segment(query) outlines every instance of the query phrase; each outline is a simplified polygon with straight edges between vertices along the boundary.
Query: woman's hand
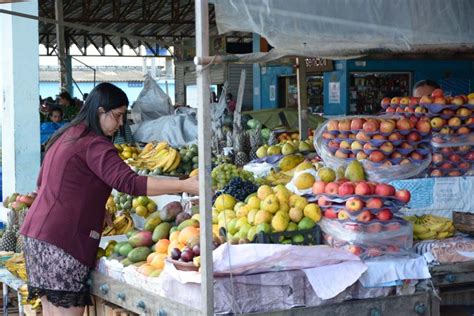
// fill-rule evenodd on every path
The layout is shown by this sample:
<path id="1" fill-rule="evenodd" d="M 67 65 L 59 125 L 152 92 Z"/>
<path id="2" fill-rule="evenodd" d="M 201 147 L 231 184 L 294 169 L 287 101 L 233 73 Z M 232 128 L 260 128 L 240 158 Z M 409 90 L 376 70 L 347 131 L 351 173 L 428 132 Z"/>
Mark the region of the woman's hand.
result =
<path id="1" fill-rule="evenodd" d="M 185 180 L 182 180 L 182 190 L 192 195 L 199 195 L 199 183 L 198 178 L 196 175 L 195 177 L 191 177 Z"/>

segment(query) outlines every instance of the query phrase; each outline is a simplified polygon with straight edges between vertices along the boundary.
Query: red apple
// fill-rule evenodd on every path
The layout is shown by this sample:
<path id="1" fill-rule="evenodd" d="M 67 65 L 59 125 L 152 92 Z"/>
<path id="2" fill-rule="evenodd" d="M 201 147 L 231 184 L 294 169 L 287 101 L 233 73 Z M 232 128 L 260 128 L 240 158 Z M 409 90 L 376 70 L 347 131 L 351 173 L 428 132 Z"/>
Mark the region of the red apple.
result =
<path id="1" fill-rule="evenodd" d="M 387 108 L 390 104 L 390 100 L 391 102 L 390 98 L 386 97 L 382 99 L 381 102 L 381 107 L 383 108 Z"/>
<path id="2" fill-rule="evenodd" d="M 357 153 L 356 158 L 358 160 L 363 160 L 368 158 L 368 156 L 365 152 L 361 151 Z"/>
<path id="3" fill-rule="evenodd" d="M 456 117 L 453 117 L 448 120 L 448 125 L 452 127 L 457 127 L 461 125 L 462 123 L 460 118 Z"/>
<path id="4" fill-rule="evenodd" d="M 384 227 L 386 231 L 395 231 L 400 230 L 401 225 L 400 224 L 399 222 L 392 221 L 394 222 L 385 223 Z"/>
<path id="5" fill-rule="evenodd" d="M 403 139 L 403 137 L 399 132 L 395 132 L 397 133 L 394 133 L 390 135 L 389 134 L 388 140 L 393 141 L 391 142 L 396 141 Z"/>
<path id="6" fill-rule="evenodd" d="M 370 257 L 377 257 L 381 255 L 382 253 L 380 249 L 381 248 L 375 247 L 369 247 L 367 250 L 367 255 Z"/>
<path id="7" fill-rule="evenodd" d="M 471 151 L 465 155 L 465 159 L 470 160 L 470 161 L 474 160 L 474 151 Z"/>
<path id="8" fill-rule="evenodd" d="M 349 213 L 346 211 L 342 210 L 338 212 L 338 219 L 341 220 L 345 220 L 350 218 Z"/>
<path id="9" fill-rule="evenodd" d="M 381 151 L 387 153 L 391 153 L 394 149 L 394 147 L 392 143 L 390 142 L 386 142 L 382 144 L 380 148 Z"/>
<path id="10" fill-rule="evenodd" d="M 406 190 L 407 189 L 404 189 L 396 191 L 396 195 L 395 193 L 396 198 L 406 204 L 410 201 L 411 197 L 411 195 L 410 191 Z"/>
<path id="11" fill-rule="evenodd" d="M 451 162 L 458 163 L 461 161 L 462 157 L 458 154 L 454 153 L 455 154 L 451 154 L 448 158 Z"/>
<path id="12" fill-rule="evenodd" d="M 367 225 L 365 231 L 369 233 L 377 233 L 383 230 L 383 226 L 382 224 L 378 222 L 374 222 Z"/>
<path id="13" fill-rule="evenodd" d="M 453 116 L 455 115 L 455 111 L 450 109 L 444 109 L 442 112 L 442 114 L 449 116 Z"/>
<path id="14" fill-rule="evenodd" d="M 328 132 L 324 132 L 322 135 L 323 139 L 335 139 L 336 137 L 336 135 L 334 135 Z"/>
<path id="15" fill-rule="evenodd" d="M 434 89 L 431 94 L 431 97 L 443 97 L 444 95 L 444 91 L 442 89 L 438 88 L 436 89 Z"/>
<path id="16" fill-rule="evenodd" d="M 390 102 L 392 105 L 399 104 L 400 102 L 400 97 L 393 97 Z"/>
<path id="17" fill-rule="evenodd" d="M 342 119 L 344 120 L 340 120 L 338 126 L 339 131 L 350 131 L 351 129 L 351 120 L 347 119 Z"/>
<path id="18" fill-rule="evenodd" d="M 335 209 L 331 207 L 332 208 L 328 208 L 324 211 L 324 215 L 326 218 L 330 218 L 333 219 L 338 218 L 338 214 L 335 210 Z"/>
<path id="19" fill-rule="evenodd" d="M 412 142 L 417 142 L 421 140 L 422 139 L 420 134 L 418 132 L 412 131 L 414 132 L 410 132 L 407 136 L 407 140 L 411 141 Z"/>
<path id="20" fill-rule="evenodd" d="M 380 151 L 377 150 L 373 151 L 369 154 L 369 160 L 373 162 L 380 162 L 384 160 L 385 159 L 385 155 Z"/>
<path id="21" fill-rule="evenodd" d="M 444 159 L 443 155 L 439 153 L 436 153 L 432 155 L 432 162 L 437 164 L 443 161 Z"/>
<path id="22" fill-rule="evenodd" d="M 410 102 L 410 97 L 409 97 L 405 96 L 407 97 L 403 97 L 400 99 L 400 103 L 398 104 L 408 106 Z"/>
<path id="23" fill-rule="evenodd" d="M 444 162 L 440 167 L 440 169 L 445 169 L 443 170 L 450 169 L 454 168 L 454 167 L 451 163 L 447 162 Z"/>
<path id="24" fill-rule="evenodd" d="M 416 128 L 419 132 L 423 133 L 427 133 L 431 132 L 431 125 L 428 119 L 421 119 L 417 122 L 416 127 Z"/>
<path id="25" fill-rule="evenodd" d="M 350 231 L 357 232 L 361 232 L 362 230 L 362 228 L 360 224 L 356 223 L 347 223 L 343 225 L 343 228 Z"/>
<path id="26" fill-rule="evenodd" d="M 361 142 L 357 141 L 353 141 L 351 145 L 351 150 L 355 151 L 363 149 L 363 146 Z"/>
<path id="27" fill-rule="evenodd" d="M 443 175 L 441 171 L 442 170 L 436 169 L 435 169 L 431 171 L 430 176 L 433 177 L 441 177 Z"/>
<path id="28" fill-rule="evenodd" d="M 448 102 L 447 101 L 445 97 L 434 97 L 433 99 L 433 103 L 436 104 L 444 105 Z"/>
<path id="29" fill-rule="evenodd" d="M 362 248 L 359 246 L 353 245 L 351 245 L 346 249 L 350 252 L 357 256 L 360 256 L 362 252 Z"/>
<path id="30" fill-rule="evenodd" d="M 367 151 L 376 150 L 377 148 L 371 144 L 369 143 L 365 143 L 363 147 L 364 150 Z"/>
<path id="31" fill-rule="evenodd" d="M 415 113 L 427 113 L 427 109 L 422 106 L 417 106 L 415 109 Z"/>
<path id="32" fill-rule="evenodd" d="M 453 147 L 445 147 L 441 149 L 441 152 L 444 154 L 449 154 L 453 152 Z"/>
<path id="33" fill-rule="evenodd" d="M 395 128 L 396 127 L 394 122 L 391 120 L 382 120 L 380 124 L 380 131 L 383 133 L 391 133 Z"/>
<path id="34" fill-rule="evenodd" d="M 349 195 L 353 195 L 355 191 L 354 186 L 353 184 L 349 182 L 344 182 L 346 183 L 341 184 L 338 189 L 338 194 L 342 196 Z"/>
<path id="35" fill-rule="evenodd" d="M 360 195 L 369 195 L 373 194 L 373 192 L 371 186 L 366 182 L 361 182 L 357 184 L 355 188 L 355 194 Z"/>
<path id="36" fill-rule="evenodd" d="M 388 209 L 384 209 L 382 210 L 381 210 L 377 213 L 376 218 L 381 221 L 387 221 L 392 219 L 393 217 L 393 216 L 392 212 Z"/>
<path id="37" fill-rule="evenodd" d="M 362 141 L 366 142 L 370 140 L 370 136 L 369 136 L 365 133 L 361 131 L 357 133 L 355 138 L 360 141 Z"/>
<path id="38" fill-rule="evenodd" d="M 335 155 L 335 157 L 339 158 L 344 159 L 348 158 L 348 154 L 345 153 L 340 150 L 337 150 L 334 155 Z"/>
<path id="39" fill-rule="evenodd" d="M 325 187 L 325 193 L 329 194 L 336 195 L 338 194 L 339 184 L 338 184 L 334 182 L 330 182 L 332 183 L 327 183 Z"/>
<path id="40" fill-rule="evenodd" d="M 383 207 L 384 203 L 382 199 L 378 198 L 372 198 L 367 201 L 366 206 L 368 208 L 375 209 L 379 209 Z"/>
<path id="41" fill-rule="evenodd" d="M 448 126 L 444 126 L 439 132 L 441 134 L 449 135 L 454 133 L 453 132 Z"/>
<path id="42" fill-rule="evenodd" d="M 462 175 L 462 173 L 458 170 L 452 170 L 454 171 L 450 171 L 448 174 L 448 176 L 453 177 L 457 177 Z"/>
<path id="43" fill-rule="evenodd" d="M 467 127 L 463 126 L 461 127 L 457 130 L 457 134 L 463 135 L 464 134 L 468 134 L 470 133 L 470 129 Z"/>
<path id="44" fill-rule="evenodd" d="M 373 216 L 371 212 L 367 210 L 364 211 L 363 211 L 357 216 L 357 220 L 360 222 L 368 222 L 372 220 Z"/>
<path id="45" fill-rule="evenodd" d="M 395 194 L 395 188 L 391 185 L 383 183 L 380 183 L 376 185 L 375 189 L 375 193 L 376 195 L 385 196 L 394 196 Z"/>
<path id="46" fill-rule="evenodd" d="M 351 149 L 351 145 L 348 141 L 344 140 L 340 142 L 339 147 L 339 148 L 344 149 Z"/>
<path id="47" fill-rule="evenodd" d="M 429 96 L 422 96 L 420 100 L 420 104 L 429 104 L 433 103 L 433 99 Z"/>
<path id="48" fill-rule="evenodd" d="M 469 169 L 471 168 L 471 164 L 467 162 L 463 162 L 459 164 L 459 168 L 463 169 L 466 170 L 464 169 Z"/>
<path id="49" fill-rule="evenodd" d="M 414 147 L 408 143 L 407 142 L 403 142 L 400 146 L 400 148 L 405 149 L 413 149 Z"/>
<path id="50" fill-rule="evenodd" d="M 451 100 L 450 104 L 457 105 L 459 106 L 464 104 L 464 98 L 460 96 L 456 96 Z"/>
<path id="51" fill-rule="evenodd" d="M 363 125 L 363 131 L 367 133 L 371 132 L 375 132 L 379 130 L 379 123 L 378 121 L 373 119 L 368 119 Z"/>
<path id="52" fill-rule="evenodd" d="M 388 107 L 386 110 L 387 113 L 395 113 L 396 109 L 391 107 Z"/>
<path id="53" fill-rule="evenodd" d="M 411 164 L 411 161 L 410 160 L 405 158 L 406 159 L 402 159 L 400 162 L 400 165 Z"/>
<path id="54" fill-rule="evenodd" d="M 386 140 L 386 137 L 382 135 L 378 134 L 374 135 L 373 135 L 372 139 L 377 140 Z"/>
<path id="55" fill-rule="evenodd" d="M 330 131 L 338 131 L 339 129 L 339 121 L 337 120 L 330 120 L 327 125 L 327 130 Z"/>
<path id="56" fill-rule="evenodd" d="M 406 108 L 405 107 L 405 112 L 408 113 L 415 113 L 415 109 L 410 107 Z"/>
<path id="57" fill-rule="evenodd" d="M 411 97 L 410 99 L 409 106 L 413 108 L 415 108 L 419 103 L 419 98 L 417 97 Z"/>
<path id="58" fill-rule="evenodd" d="M 345 204 L 346 209 L 352 212 L 358 211 L 362 209 L 364 207 L 364 203 L 361 199 L 353 197 L 348 199 Z"/>
<path id="59" fill-rule="evenodd" d="M 409 119 L 405 118 L 404 118 L 397 120 L 396 127 L 400 130 L 407 130 L 411 129 L 412 124 Z"/>
<path id="60" fill-rule="evenodd" d="M 390 158 L 394 159 L 398 159 L 403 157 L 401 153 L 397 151 L 393 152 L 390 156 Z"/>
<path id="61" fill-rule="evenodd" d="M 405 111 L 405 109 L 399 106 L 400 107 L 397 107 L 395 112 L 398 113 L 404 113 Z"/>
<path id="62" fill-rule="evenodd" d="M 363 126 L 364 122 L 365 124 L 365 119 L 359 118 L 353 118 L 351 124 L 351 129 L 352 131 L 361 130 Z"/>
<path id="63" fill-rule="evenodd" d="M 424 156 L 417 152 L 412 152 L 410 155 L 411 158 L 415 160 L 423 160 L 424 158 Z"/>
<path id="64" fill-rule="evenodd" d="M 325 193 L 325 189 L 326 185 L 325 182 L 321 181 L 315 181 L 312 187 L 312 190 L 313 194 L 321 194 Z"/>
<path id="65" fill-rule="evenodd" d="M 327 200 L 324 196 L 320 196 L 317 202 L 317 204 L 320 206 L 328 206 L 332 204 L 331 202 Z"/>
<path id="66" fill-rule="evenodd" d="M 456 111 L 456 115 L 463 117 L 467 117 L 471 116 L 472 112 L 470 109 L 464 108 L 460 108 Z"/>

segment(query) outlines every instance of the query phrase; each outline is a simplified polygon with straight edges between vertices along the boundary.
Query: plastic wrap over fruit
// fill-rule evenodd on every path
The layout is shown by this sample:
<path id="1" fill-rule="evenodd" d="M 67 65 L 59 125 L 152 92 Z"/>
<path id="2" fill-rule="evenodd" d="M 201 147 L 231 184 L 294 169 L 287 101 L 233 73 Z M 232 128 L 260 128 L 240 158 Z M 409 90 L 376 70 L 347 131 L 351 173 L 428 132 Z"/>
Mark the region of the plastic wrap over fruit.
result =
<path id="1" fill-rule="evenodd" d="M 402 219 L 397 218 L 387 221 L 374 220 L 364 223 L 349 220 L 345 221 L 334 220 L 323 218 L 319 224 L 323 232 L 323 238 L 325 243 L 331 246 L 348 250 L 364 258 L 373 257 L 385 254 L 397 254 L 407 252 L 411 249 L 413 242 L 413 231 L 412 224 Z"/>
<path id="2" fill-rule="evenodd" d="M 365 157 L 358 160 L 363 164 L 368 180 L 379 182 L 387 182 L 393 180 L 400 180 L 414 177 L 422 173 L 430 165 L 431 159 L 431 154 L 429 148 L 429 144 L 428 133 L 421 134 L 423 138 L 417 141 L 405 141 L 407 137 L 413 130 L 400 130 L 394 129 L 392 133 L 403 139 L 394 140 L 390 140 L 390 134 L 377 131 L 366 134 L 370 139 L 363 141 L 356 140 L 364 145 L 369 144 L 363 149 L 343 149 L 337 150 L 343 158 L 336 157 L 334 148 L 330 148 L 333 144 L 322 136 L 336 133 L 327 131 L 328 123 L 332 120 L 338 120 L 367 119 L 372 118 L 377 120 L 396 119 L 403 119 L 403 116 L 393 115 L 383 115 L 381 116 L 351 116 L 335 117 L 319 126 L 315 132 L 314 141 L 315 148 L 326 166 L 335 169 L 342 167 L 346 167 L 350 162 L 357 158 L 349 158 L 349 152 L 355 154 L 361 152 L 366 153 Z M 339 138 L 340 134 L 334 139 L 334 143 L 345 141 L 350 144 L 356 141 L 351 134 L 356 134 L 362 130 L 349 130 L 342 133 L 349 136 L 345 139 Z M 380 158 L 380 162 L 374 162 L 367 159 L 374 150 L 385 155 Z M 390 152 L 390 148 L 383 150 L 377 150 L 387 142 L 390 142 L 394 148 Z M 408 144 L 407 148 L 399 147 L 401 144 Z M 400 157 L 393 156 L 395 152 L 400 153 Z M 410 163 L 401 163 L 402 159 Z"/>
<path id="3" fill-rule="evenodd" d="M 315 169 L 311 168 L 310 169 L 306 169 L 295 173 L 292 179 L 286 186 L 287 189 L 301 196 L 306 195 L 312 194 L 312 186 L 316 180 L 319 180 L 318 173 Z"/>

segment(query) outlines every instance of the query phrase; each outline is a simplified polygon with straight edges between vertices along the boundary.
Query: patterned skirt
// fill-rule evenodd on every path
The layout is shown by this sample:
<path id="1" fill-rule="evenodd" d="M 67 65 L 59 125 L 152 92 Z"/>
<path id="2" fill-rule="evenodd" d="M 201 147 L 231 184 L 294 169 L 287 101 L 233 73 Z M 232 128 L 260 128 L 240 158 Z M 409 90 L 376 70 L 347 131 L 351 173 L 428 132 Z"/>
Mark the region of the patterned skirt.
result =
<path id="1" fill-rule="evenodd" d="M 91 269 L 61 249 L 51 244 L 31 238 L 25 238 L 24 252 L 28 279 L 28 283 L 29 299 L 46 296 L 47 300 L 56 306 L 65 308 L 92 305 L 88 280 Z"/>

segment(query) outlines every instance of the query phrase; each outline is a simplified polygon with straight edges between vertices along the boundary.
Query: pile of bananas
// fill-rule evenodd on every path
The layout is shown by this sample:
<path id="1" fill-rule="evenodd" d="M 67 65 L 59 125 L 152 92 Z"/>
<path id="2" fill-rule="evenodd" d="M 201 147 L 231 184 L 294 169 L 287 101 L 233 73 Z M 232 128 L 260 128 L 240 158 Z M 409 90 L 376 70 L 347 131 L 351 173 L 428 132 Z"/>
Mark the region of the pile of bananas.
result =
<path id="1" fill-rule="evenodd" d="M 123 212 L 123 213 L 117 216 L 113 219 L 113 225 L 111 226 L 107 226 L 103 231 L 102 236 L 109 236 L 125 234 L 130 231 L 134 229 L 134 223 L 132 218 L 128 212 Z"/>
<path id="2" fill-rule="evenodd" d="M 115 148 L 118 150 L 119 154 L 120 157 L 124 160 L 131 158 L 135 158 L 140 154 L 140 150 L 136 147 L 132 145 L 124 144 L 114 144 Z"/>
<path id="3" fill-rule="evenodd" d="M 137 157 L 132 159 L 128 159 L 127 162 L 130 166 L 134 167 L 134 170 L 148 170 L 146 174 L 157 175 L 165 173 L 171 173 L 177 169 L 181 162 L 181 157 L 178 151 L 166 142 L 163 141 L 156 144 L 152 143 L 148 143 Z"/>
<path id="4" fill-rule="evenodd" d="M 28 289 L 27 284 L 23 284 L 22 286 L 18 288 L 18 291 L 21 296 L 21 303 L 23 306 L 27 305 L 31 305 L 32 309 L 36 310 L 40 310 L 41 308 L 41 300 L 42 299 L 38 298 L 31 300 L 27 300 L 28 296 Z"/>
<path id="5" fill-rule="evenodd" d="M 274 186 L 281 184 L 285 184 L 289 183 L 292 179 L 294 174 L 294 170 L 286 171 L 276 171 L 272 169 L 265 179 L 266 183 L 270 184 Z"/>
<path id="6" fill-rule="evenodd" d="M 17 277 L 21 279 L 26 282 L 27 282 L 27 276 L 25 260 L 23 255 L 22 253 L 20 254 L 16 254 L 11 258 L 5 262 L 5 266 L 8 271 Z"/>
<path id="7" fill-rule="evenodd" d="M 442 239 L 454 236 L 455 228 L 453 223 L 450 219 L 429 214 L 421 216 L 409 216 L 403 217 L 408 221 L 413 222 L 414 239 L 417 240 L 438 239 Z"/>

